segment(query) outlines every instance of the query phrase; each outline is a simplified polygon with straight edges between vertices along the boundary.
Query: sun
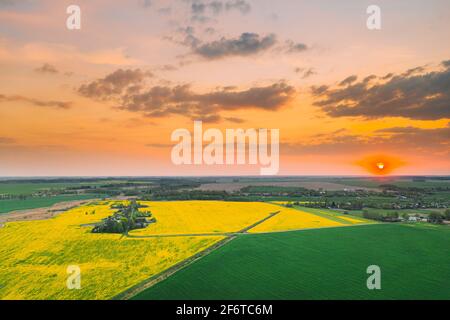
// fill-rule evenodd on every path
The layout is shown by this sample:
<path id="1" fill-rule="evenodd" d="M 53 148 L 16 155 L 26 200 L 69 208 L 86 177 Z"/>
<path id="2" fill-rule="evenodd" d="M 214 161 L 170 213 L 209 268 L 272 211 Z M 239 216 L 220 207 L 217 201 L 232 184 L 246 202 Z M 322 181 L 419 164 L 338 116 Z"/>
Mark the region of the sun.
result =
<path id="1" fill-rule="evenodd" d="M 383 170 L 385 165 L 384 164 L 383 162 L 379 162 L 375 165 L 381 170 Z"/>
<path id="2" fill-rule="evenodd" d="M 405 164 L 403 161 L 397 158 L 391 156 L 383 155 L 371 155 L 373 156 L 368 156 L 358 161 L 357 160 L 357 165 L 362 167 L 372 174 L 377 175 L 389 175 L 398 168 Z"/>

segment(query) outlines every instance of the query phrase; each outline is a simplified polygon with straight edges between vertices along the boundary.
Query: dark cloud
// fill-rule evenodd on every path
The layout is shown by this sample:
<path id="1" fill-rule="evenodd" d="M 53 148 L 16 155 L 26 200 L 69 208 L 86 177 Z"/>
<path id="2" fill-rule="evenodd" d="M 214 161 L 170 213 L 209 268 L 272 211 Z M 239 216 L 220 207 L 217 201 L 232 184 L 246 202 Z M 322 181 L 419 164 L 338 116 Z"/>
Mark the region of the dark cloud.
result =
<path id="1" fill-rule="evenodd" d="M 152 5 L 152 1 L 150 0 L 140 0 L 140 3 L 142 7 L 146 8 L 150 8 Z"/>
<path id="2" fill-rule="evenodd" d="M 126 89 L 130 92 L 136 92 L 143 83 L 146 78 L 152 77 L 151 73 L 147 71 L 143 71 L 139 69 L 132 70 L 130 69 L 122 70 L 124 69 L 119 69 L 114 72 L 101 79 L 95 81 L 81 86 L 78 90 L 79 93 L 84 96 L 94 98 L 108 97 L 112 95 L 120 94 Z"/>
<path id="3" fill-rule="evenodd" d="M 26 97 L 18 95 L 1 95 L 0 93 L 0 103 L 5 102 L 23 102 L 31 104 L 36 106 L 43 107 L 51 107 L 59 109 L 69 109 L 73 103 L 69 102 L 60 101 L 52 100 L 46 100 L 48 101 L 31 98 Z"/>
<path id="4" fill-rule="evenodd" d="M 237 11 L 243 14 L 248 14 L 251 10 L 251 5 L 247 1 L 243 0 L 236 0 L 224 1 L 215 0 L 211 1 L 196 1 L 192 2 L 191 7 L 191 20 L 198 22 L 203 23 L 207 22 L 211 20 L 211 15 L 216 16 L 224 12 L 233 11 Z"/>
<path id="5" fill-rule="evenodd" d="M 174 71 L 178 70 L 178 67 L 174 66 L 175 65 L 165 64 L 167 65 L 163 65 L 157 68 L 158 70 L 165 71 Z"/>
<path id="6" fill-rule="evenodd" d="M 311 87 L 311 91 L 314 96 L 319 96 L 326 93 L 328 91 L 329 87 L 330 86 L 324 85 L 320 85 L 322 86 L 313 86 Z"/>
<path id="7" fill-rule="evenodd" d="M 450 122 L 446 127 L 442 128 L 425 129 L 421 128 L 411 127 L 397 127 L 378 130 L 377 133 L 382 134 L 386 134 L 392 137 L 389 139 L 395 139 L 399 144 L 406 145 L 415 145 L 419 147 L 428 147 L 432 146 L 437 147 L 442 151 L 450 152 Z"/>
<path id="8" fill-rule="evenodd" d="M 226 117 L 225 120 L 229 122 L 240 124 L 240 123 L 244 123 L 245 121 L 245 120 L 240 118 L 234 117 Z"/>
<path id="9" fill-rule="evenodd" d="M 295 68 L 294 72 L 300 74 L 301 78 L 304 79 L 308 78 L 318 73 L 312 68 Z"/>
<path id="10" fill-rule="evenodd" d="M 169 40 L 173 41 L 180 44 L 193 48 L 197 47 L 201 42 L 200 39 L 197 38 L 194 33 L 195 33 L 194 27 L 190 26 L 185 26 L 187 27 L 182 27 L 178 28 L 177 33 L 182 34 L 180 35 L 184 38 L 180 41 L 174 40 L 173 38 L 169 38 Z"/>
<path id="11" fill-rule="evenodd" d="M 47 73 L 52 74 L 56 74 L 60 72 L 52 65 L 47 63 L 45 63 L 40 67 L 35 69 L 36 72 L 44 74 Z"/>
<path id="12" fill-rule="evenodd" d="M 216 114 L 212 114 L 206 115 L 198 114 L 192 116 L 193 120 L 201 121 L 205 123 L 217 123 L 221 121 L 222 119 L 222 117 L 220 115 Z"/>
<path id="13" fill-rule="evenodd" d="M 365 77 L 363 80 L 364 83 L 368 83 L 372 81 L 373 80 L 377 79 L 377 76 L 375 75 L 372 75 Z"/>
<path id="14" fill-rule="evenodd" d="M 192 2 L 191 9 L 193 14 L 202 14 L 204 13 L 206 9 L 206 5 L 203 3 L 194 2 L 193 4 Z"/>
<path id="15" fill-rule="evenodd" d="M 232 39 L 228 39 L 224 37 L 219 40 L 194 46 L 193 51 L 196 54 L 207 59 L 217 59 L 229 56 L 246 56 L 256 54 L 271 48 L 276 42 L 276 36 L 272 34 L 263 37 L 255 33 L 242 33 L 239 38 Z"/>
<path id="16" fill-rule="evenodd" d="M 283 143 L 280 149 L 283 153 L 292 154 L 329 154 L 360 153 L 373 152 L 373 150 L 390 150 L 394 151 L 401 150 L 404 152 L 419 154 L 433 154 L 437 156 L 450 157 L 450 147 L 448 143 L 450 136 L 450 124 L 443 128 L 427 129 L 412 127 L 406 127 L 390 128 L 379 130 L 367 137 L 353 134 L 348 134 L 347 130 L 341 130 L 333 132 L 329 134 L 320 134 L 311 139 L 312 143 Z"/>
<path id="17" fill-rule="evenodd" d="M 291 53 L 295 53 L 302 52 L 308 50 L 308 48 L 306 44 L 301 43 L 297 43 L 291 40 L 287 40 L 286 43 L 286 52 Z"/>
<path id="18" fill-rule="evenodd" d="M 356 76 L 349 77 L 339 84 L 348 86 L 341 88 L 330 88 L 326 86 L 312 87 L 311 91 L 316 100 L 314 104 L 320 107 L 331 117 L 357 116 L 367 118 L 394 117 L 402 117 L 421 120 L 434 120 L 446 118 L 450 118 L 450 67 L 443 70 L 424 72 L 423 66 L 409 70 L 404 73 L 387 78 L 387 81 L 371 84 L 367 81 L 356 82 Z"/>
<path id="19" fill-rule="evenodd" d="M 241 34 L 233 38 L 222 37 L 218 40 L 206 42 L 201 39 L 196 34 L 196 29 L 192 26 L 187 26 L 178 28 L 175 36 L 165 37 L 167 40 L 189 47 L 192 54 L 196 55 L 208 60 L 213 60 L 235 56 L 251 56 L 271 49 L 279 54 L 285 54 L 302 52 L 309 49 L 304 43 L 296 43 L 289 39 L 278 45 L 278 40 L 276 34 L 261 35 L 257 33 L 247 32 Z M 210 35 L 216 33 L 215 28 L 203 28 L 203 32 Z"/>
<path id="20" fill-rule="evenodd" d="M 231 10 L 235 9 L 241 12 L 242 14 L 246 14 L 250 12 L 251 10 L 251 6 L 247 1 L 241 0 L 233 0 L 235 1 L 230 1 L 226 2 L 225 6 L 226 10 Z"/>
<path id="21" fill-rule="evenodd" d="M 196 119 L 201 119 L 207 122 L 216 122 L 222 120 L 219 115 L 220 112 L 229 110 L 250 109 L 250 108 L 273 111 L 279 109 L 292 99 L 295 94 L 295 89 L 283 82 L 278 82 L 267 86 L 255 87 L 244 90 L 239 90 L 234 86 L 220 87 L 207 93 L 195 93 L 189 85 L 165 86 L 148 86 L 142 83 L 142 74 L 138 72 L 139 76 L 133 77 L 131 82 L 129 77 L 117 77 L 117 71 L 105 77 L 81 86 L 77 91 L 82 95 L 92 98 L 113 101 L 119 109 L 135 112 L 139 112 L 149 117 L 162 117 L 177 114 Z M 228 118 L 229 122 L 237 119 L 233 118 Z"/>
<path id="22" fill-rule="evenodd" d="M 347 86 L 351 84 L 357 80 L 357 76 L 356 75 L 352 75 L 348 77 L 343 80 L 339 83 L 339 86 Z"/>
<path id="23" fill-rule="evenodd" d="M 272 85 L 264 87 L 256 87 L 241 91 L 231 90 L 224 88 L 211 92 L 200 94 L 193 92 L 189 85 L 170 87 L 155 86 L 138 94 L 123 96 L 121 108 L 131 111 L 137 111 L 142 112 L 149 116 L 157 117 L 166 116 L 172 114 L 180 114 L 196 118 L 207 116 L 209 121 L 221 119 L 216 117 L 212 118 L 210 116 L 224 110 L 233 110 L 253 108 L 265 110 L 276 110 L 280 108 L 290 100 L 295 92 L 294 88 L 283 83 L 277 83 Z"/>
<path id="24" fill-rule="evenodd" d="M 421 73 L 425 71 L 427 69 L 423 66 L 419 66 L 419 67 L 412 68 L 408 70 L 401 75 L 404 77 L 408 77 L 412 75 Z"/>

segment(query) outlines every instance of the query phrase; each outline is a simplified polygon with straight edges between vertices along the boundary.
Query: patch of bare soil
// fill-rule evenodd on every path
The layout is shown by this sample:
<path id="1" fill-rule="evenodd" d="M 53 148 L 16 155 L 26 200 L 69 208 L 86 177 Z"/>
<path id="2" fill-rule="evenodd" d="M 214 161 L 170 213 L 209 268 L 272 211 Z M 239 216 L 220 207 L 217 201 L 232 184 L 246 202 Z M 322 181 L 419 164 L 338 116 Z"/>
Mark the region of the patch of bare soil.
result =
<path id="1" fill-rule="evenodd" d="M 84 204 L 88 202 L 99 200 L 100 199 L 90 199 L 88 200 L 81 200 L 61 202 L 53 205 L 49 207 L 45 207 L 30 209 L 13 211 L 9 213 L 0 215 L 0 227 L 6 222 L 18 221 L 39 220 L 49 219 L 60 213 L 64 212 L 70 209 Z"/>

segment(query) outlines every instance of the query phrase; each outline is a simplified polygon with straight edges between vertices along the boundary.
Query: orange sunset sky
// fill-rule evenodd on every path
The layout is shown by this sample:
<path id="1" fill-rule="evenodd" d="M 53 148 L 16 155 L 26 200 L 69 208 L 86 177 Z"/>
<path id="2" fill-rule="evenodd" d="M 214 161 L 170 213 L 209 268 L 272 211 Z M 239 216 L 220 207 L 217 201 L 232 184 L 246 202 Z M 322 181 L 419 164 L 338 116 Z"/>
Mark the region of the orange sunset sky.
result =
<path id="1" fill-rule="evenodd" d="M 401 175 L 450 175 L 450 18 L 450 2 L 443 0 L 418 1 L 412 0 L 381 1 L 207 0 L 56 1 L 36 0 L 0 0 L 0 176 L 247 175 L 259 174 L 259 166 L 174 166 L 170 160 L 172 131 L 179 128 L 193 129 L 193 120 L 203 120 L 203 128 L 275 128 L 280 130 L 280 175 L 352 175 L 371 174 L 363 164 L 366 159 L 384 158 L 396 164 L 391 173 Z M 382 30 L 368 30 L 366 7 L 371 4 L 380 5 L 382 15 Z M 81 30 L 67 30 L 66 7 L 75 3 L 81 7 Z"/>

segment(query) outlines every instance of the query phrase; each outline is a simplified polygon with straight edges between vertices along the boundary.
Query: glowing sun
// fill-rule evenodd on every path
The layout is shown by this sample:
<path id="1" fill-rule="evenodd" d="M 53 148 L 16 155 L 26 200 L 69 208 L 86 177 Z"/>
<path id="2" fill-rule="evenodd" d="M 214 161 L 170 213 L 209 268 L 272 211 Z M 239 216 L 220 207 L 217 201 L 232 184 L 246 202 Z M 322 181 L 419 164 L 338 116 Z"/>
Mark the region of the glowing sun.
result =
<path id="1" fill-rule="evenodd" d="M 398 159 L 391 156 L 381 155 L 375 155 L 369 156 L 364 158 L 357 162 L 357 164 L 365 169 L 372 174 L 377 175 L 387 175 L 392 173 L 396 169 L 404 165 L 403 161 Z"/>
<path id="2" fill-rule="evenodd" d="M 375 165 L 381 170 L 385 169 L 384 168 L 384 163 L 383 162 L 379 162 Z"/>

